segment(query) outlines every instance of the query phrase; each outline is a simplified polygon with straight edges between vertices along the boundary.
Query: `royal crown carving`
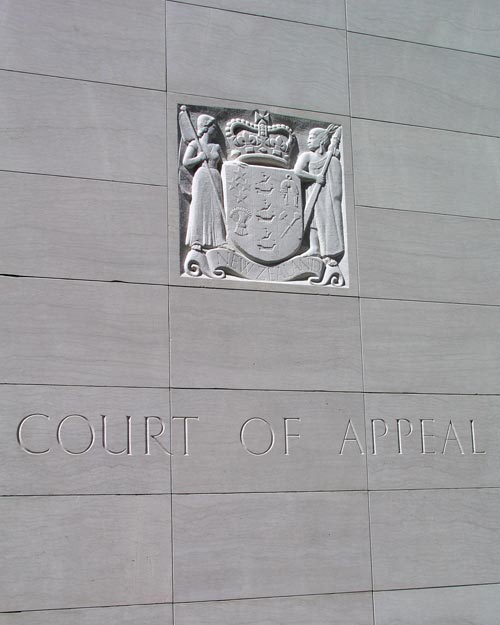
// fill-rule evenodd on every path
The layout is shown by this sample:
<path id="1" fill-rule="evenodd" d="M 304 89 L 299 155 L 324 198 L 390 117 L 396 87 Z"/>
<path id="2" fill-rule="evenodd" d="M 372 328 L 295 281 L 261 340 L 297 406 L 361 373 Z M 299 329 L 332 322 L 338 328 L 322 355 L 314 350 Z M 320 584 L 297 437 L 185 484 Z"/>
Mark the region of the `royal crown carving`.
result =
<path id="1" fill-rule="evenodd" d="M 285 167 L 289 164 L 291 147 L 296 139 L 291 128 L 284 124 L 271 124 L 271 115 L 267 112 L 254 111 L 255 121 L 251 122 L 240 118 L 232 119 L 226 124 L 225 133 L 232 148 L 230 157 L 251 164 L 273 165 L 279 167 Z"/>
<path id="2" fill-rule="evenodd" d="M 179 108 L 179 183 L 181 238 L 181 259 L 184 275 L 195 278 L 287 282 L 345 287 L 347 272 L 344 193 L 342 158 L 342 128 L 338 123 L 321 124 L 297 118 L 272 116 L 267 110 L 250 113 L 224 109 L 193 107 L 189 110 L 184 105 Z"/>

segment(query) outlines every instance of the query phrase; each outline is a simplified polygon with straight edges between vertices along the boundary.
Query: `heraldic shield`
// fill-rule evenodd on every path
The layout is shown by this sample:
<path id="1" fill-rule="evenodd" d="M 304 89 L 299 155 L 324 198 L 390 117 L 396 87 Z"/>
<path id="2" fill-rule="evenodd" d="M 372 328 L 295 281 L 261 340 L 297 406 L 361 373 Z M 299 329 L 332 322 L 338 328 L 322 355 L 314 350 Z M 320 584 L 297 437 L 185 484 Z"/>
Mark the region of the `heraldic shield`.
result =
<path id="1" fill-rule="evenodd" d="M 304 233 L 302 197 L 300 179 L 292 170 L 260 165 L 250 165 L 236 161 L 223 163 L 222 176 L 228 240 L 238 249 L 250 258 L 265 265 L 271 265 L 285 260 L 297 254 L 301 246 Z"/>

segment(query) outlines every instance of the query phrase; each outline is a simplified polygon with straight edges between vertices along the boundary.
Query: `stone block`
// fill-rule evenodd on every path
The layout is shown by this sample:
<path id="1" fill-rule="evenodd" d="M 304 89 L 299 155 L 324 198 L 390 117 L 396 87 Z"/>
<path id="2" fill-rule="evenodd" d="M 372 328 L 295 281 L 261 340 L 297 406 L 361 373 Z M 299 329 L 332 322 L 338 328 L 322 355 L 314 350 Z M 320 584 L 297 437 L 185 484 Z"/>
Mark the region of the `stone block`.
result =
<path id="1" fill-rule="evenodd" d="M 169 91 L 247 101 L 298 108 L 348 115 L 347 60 L 345 33 L 341 31 L 322 29 L 313 26 L 167 1 L 167 87 Z M 209 57 L 209 72 L 203 60 Z"/>
<path id="2" fill-rule="evenodd" d="M 467 585 L 496 583 L 500 570 L 500 547 L 497 540 L 499 507 L 499 490 L 489 489 L 474 489 L 370 492 L 370 509 L 374 590 L 385 590 Z"/>
<path id="3" fill-rule="evenodd" d="M 168 361 L 167 288 L 158 286 L 99 283 L 3 277 L 0 282 L 2 294 L 1 321 L 1 332 L 4 357 L 0 366 L 0 377 L 3 383 L 117 386 L 168 386 Z"/>
<path id="4" fill-rule="evenodd" d="M 0 575 L 0 585 L 3 594 L 2 609 L 6 611 L 19 611 L 130 604 L 164 603 L 171 600 L 170 517 L 170 496 L 152 496 L 27 497 L 1 497 L 0 505 L 3 528 L 1 546 L 4 562 Z"/>
<path id="5" fill-rule="evenodd" d="M 361 311 L 363 342 L 365 390 L 372 392 L 421 393 L 495 394 L 498 390 L 498 377 L 500 373 L 500 308 L 488 306 L 361 299 Z"/>
<path id="6" fill-rule="evenodd" d="M 3 197 L 1 213 L 4 224 L 0 234 L 0 258 L 2 273 L 29 276 L 100 280 L 116 280 L 128 282 L 167 283 L 168 279 L 166 231 L 167 233 L 166 188 L 154 186 L 135 185 L 50 176 L 0 172 Z"/>
<path id="7" fill-rule="evenodd" d="M 0 613 L 0 625 L 69 625 L 100 625 L 104 622 L 108 625 L 159 625 L 172 625 L 172 606 L 166 604 L 150 606 L 145 605 L 137 606 L 113 607 L 81 609 L 19 612 Z"/>
<path id="8" fill-rule="evenodd" d="M 367 206 L 500 219 L 500 210 L 496 199 L 500 193 L 500 177 L 498 173 L 498 154 L 500 143 L 498 138 L 451 132 L 364 120 L 354 119 L 352 123 L 354 165 L 356 169 L 355 190 L 357 203 Z"/>
<path id="9" fill-rule="evenodd" d="M 378 592 L 374 594 L 376 625 L 433 625 L 437 623 L 459 625 L 469 625 L 474 622 L 483 625 L 497 625 L 500 606 L 500 586 L 496 584 L 480 586 L 468 586 L 388 592 Z"/>
<path id="10" fill-rule="evenodd" d="M 231 601 L 199 602 L 175 605 L 175 621 L 177 625 L 231 625 L 246 625 L 250 622 L 263 623 L 287 623 L 287 625 L 302 625 L 306 622 L 312 622 L 316 625 L 344 625 L 346 621 L 353 625 L 373 625 L 371 593 L 351 593 L 331 595 L 275 598 Z"/>
<path id="11" fill-rule="evenodd" d="M 10 72 L 0 70 L 0 92 L 2 96 L 2 118 L 0 124 L 3 139 L 0 160 L 0 169 L 14 171 L 111 180 L 162 185 L 166 183 L 165 93 L 148 90 Z"/>
<path id="12" fill-rule="evenodd" d="M 172 287 L 170 291 L 171 354 L 172 360 L 172 383 L 173 387 L 299 390 L 361 390 L 361 370 L 358 305 L 354 298 L 311 297 L 307 295 L 234 291 Z"/>
<path id="13" fill-rule="evenodd" d="M 202 0 L 183 0 L 185 4 L 191 4 L 245 13 L 253 15 L 273 17 L 284 20 L 337 28 L 345 29 L 345 8 L 343 0 L 318 0 L 313 4 L 306 5 L 300 0 L 274 0 L 271 4 L 266 0 Z"/>
<path id="14" fill-rule="evenodd" d="M 369 558 L 367 493 L 302 493 L 207 495 L 173 495 L 174 546 L 174 596 L 176 602 L 327 593 L 370 590 L 371 586 Z"/>
<path id="15" fill-rule="evenodd" d="M 365 297 L 383 297 L 393 299 L 443 301 L 462 303 L 500 305 L 500 292 L 490 286 L 500 281 L 500 259 L 498 253 L 498 241 L 500 237 L 500 221 L 428 214 L 405 211 L 377 209 L 358 207 L 356 211 L 359 251 L 360 294 Z"/>
<path id="16" fill-rule="evenodd" d="M 19 71 L 158 89 L 165 89 L 165 33 L 163 25 L 165 6 L 163 0 L 125 0 L 117 3 L 112 0 L 88 0 L 84 3 L 61 0 L 47 0 L 41 3 L 36 0 L 19 0 L 6 7 L 0 27 L 0 46 L 1 68 Z"/>
<path id="17" fill-rule="evenodd" d="M 468 0 L 441 0 L 437 2 L 430 0 L 408 0 L 402 3 L 398 0 L 346 0 L 349 30 L 381 36 L 422 43 L 431 45 L 499 56 L 500 52 L 500 22 L 496 0 L 480 0 L 474 3 L 473 11 Z"/>
<path id="18" fill-rule="evenodd" d="M 500 136 L 500 106 L 498 98 L 500 83 L 500 62 L 498 58 L 381 38 L 350 33 L 348 37 L 352 116 L 372 119 L 496 136 Z"/>

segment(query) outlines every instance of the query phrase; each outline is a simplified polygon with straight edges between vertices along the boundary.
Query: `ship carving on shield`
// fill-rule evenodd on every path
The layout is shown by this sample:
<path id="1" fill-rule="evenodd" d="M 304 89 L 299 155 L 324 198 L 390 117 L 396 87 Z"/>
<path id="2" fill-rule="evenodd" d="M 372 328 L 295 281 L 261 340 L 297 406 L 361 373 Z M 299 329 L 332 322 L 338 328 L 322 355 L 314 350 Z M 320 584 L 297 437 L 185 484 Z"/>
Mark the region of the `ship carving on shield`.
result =
<path id="1" fill-rule="evenodd" d="M 278 282 L 295 282 L 343 287 L 346 281 L 339 265 L 345 253 L 342 199 L 341 127 L 332 123 L 324 128 L 310 128 L 301 152 L 294 130 L 287 124 L 275 123 L 268 112 L 255 111 L 253 121 L 239 117 L 218 121 L 217 116 L 199 112 L 196 118 L 184 105 L 179 110 L 180 145 L 179 154 L 179 187 L 182 199 L 181 206 L 188 207 L 183 239 L 186 251 L 182 266 L 186 275 L 194 277 L 239 279 Z"/>

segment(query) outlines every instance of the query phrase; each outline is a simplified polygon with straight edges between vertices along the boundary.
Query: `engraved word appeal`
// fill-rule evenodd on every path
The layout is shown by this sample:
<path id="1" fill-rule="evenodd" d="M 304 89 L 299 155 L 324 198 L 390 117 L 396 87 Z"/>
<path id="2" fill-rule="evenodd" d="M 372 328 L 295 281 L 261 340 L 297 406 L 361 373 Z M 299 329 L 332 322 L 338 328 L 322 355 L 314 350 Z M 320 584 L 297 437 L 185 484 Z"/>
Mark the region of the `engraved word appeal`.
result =
<path id="1" fill-rule="evenodd" d="M 221 279 L 226 278 L 273 282 L 291 282 L 342 287 L 347 283 L 340 264 L 346 253 L 343 208 L 342 127 L 331 123 L 326 128 L 314 127 L 314 123 L 298 119 L 300 142 L 291 126 L 284 123 L 275 123 L 268 112 L 254 111 L 254 121 L 239 117 L 230 117 L 227 111 L 192 114 L 183 104 L 178 113 L 180 142 L 179 155 L 179 182 L 182 234 L 182 259 L 185 276 Z"/>

